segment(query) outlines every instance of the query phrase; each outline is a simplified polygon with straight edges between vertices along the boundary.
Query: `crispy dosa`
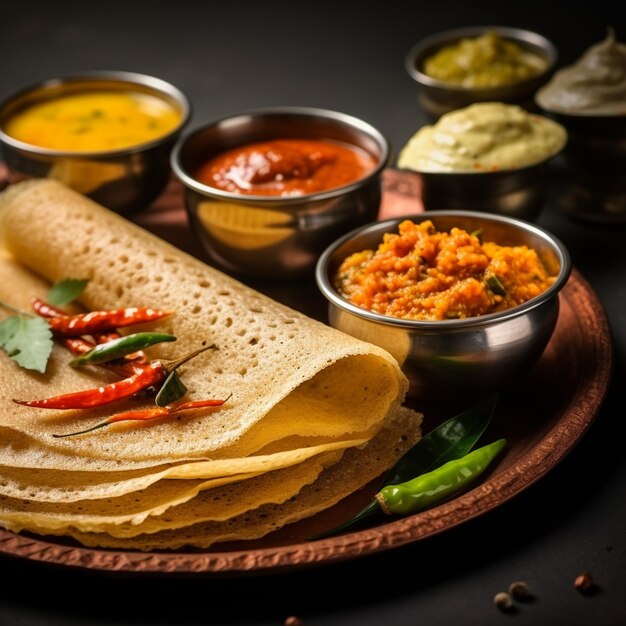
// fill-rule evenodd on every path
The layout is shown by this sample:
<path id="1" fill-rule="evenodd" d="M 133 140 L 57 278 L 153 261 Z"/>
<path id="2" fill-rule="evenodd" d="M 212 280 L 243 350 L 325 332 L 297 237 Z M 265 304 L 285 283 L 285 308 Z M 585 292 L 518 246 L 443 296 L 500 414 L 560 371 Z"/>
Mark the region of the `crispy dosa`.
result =
<path id="1" fill-rule="evenodd" d="M 383 472 L 419 437 L 420 415 L 401 407 L 408 384 L 396 361 L 385 351 L 350 337 L 278 303 L 192 257 L 56 181 L 38 180 L 16 183 L 0 194 L 0 301 L 27 311 L 33 296 L 44 297 L 51 284 L 66 278 L 86 278 L 89 282 L 79 302 L 87 311 L 142 306 L 171 310 L 170 317 L 131 329 L 174 333 L 177 342 L 149 348 L 150 359 L 176 358 L 197 348 L 205 341 L 218 346 L 186 364 L 180 374 L 188 388 L 186 399 L 230 398 L 221 408 L 199 411 L 179 419 L 162 419 L 146 424 L 119 424 L 78 437 L 53 437 L 81 430 L 118 411 L 151 406 L 152 399 L 130 399 L 99 409 L 60 411 L 18 406 L 11 400 L 42 398 L 94 387 L 116 380 L 115 375 L 100 368 L 75 369 L 67 365 L 73 356 L 61 345 L 55 345 L 44 375 L 22 369 L 3 352 L 0 356 L 0 525 L 10 529 L 70 535 L 87 544 L 169 548 L 185 545 L 206 546 L 226 539 L 259 537 L 274 529 L 328 507 Z"/>
<path id="2" fill-rule="evenodd" d="M 216 521 L 212 520 L 177 526 L 177 506 L 168 511 L 169 527 L 164 530 L 160 523 L 149 518 L 134 531 L 126 525 L 103 532 L 104 524 L 97 533 L 79 530 L 71 520 L 59 525 L 56 520 L 35 515 L 31 516 L 27 512 L 4 523 L 15 531 L 26 530 L 46 534 L 71 536 L 87 546 L 127 549 L 151 550 L 178 549 L 187 546 L 207 548 L 216 543 L 237 540 L 261 538 L 287 524 L 296 522 L 328 508 L 362 487 L 379 475 L 381 466 L 389 467 L 408 450 L 419 437 L 419 428 L 415 413 L 409 410 L 400 410 L 364 448 L 351 448 L 345 452 L 341 461 L 326 468 L 315 481 L 305 486 L 295 495 L 280 502 L 251 507 L 245 512 Z"/>

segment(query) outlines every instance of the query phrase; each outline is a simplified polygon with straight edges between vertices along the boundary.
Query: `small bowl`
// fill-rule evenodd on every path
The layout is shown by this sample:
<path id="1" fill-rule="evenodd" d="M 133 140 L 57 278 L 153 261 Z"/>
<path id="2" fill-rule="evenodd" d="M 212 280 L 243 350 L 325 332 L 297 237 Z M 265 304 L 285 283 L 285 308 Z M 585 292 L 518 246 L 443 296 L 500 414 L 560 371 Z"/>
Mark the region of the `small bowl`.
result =
<path id="1" fill-rule="evenodd" d="M 356 227 L 374 220 L 378 213 L 382 191 L 381 174 L 389 159 L 389 143 L 378 130 L 360 119 L 339 112 L 307 107 L 284 107 L 253 110 L 234 114 L 208 123 L 181 139 L 171 153 L 172 170 L 185 187 L 185 204 L 191 224 L 211 258 L 229 271 L 262 278 L 287 279 L 312 271 L 321 252 L 338 237 Z M 195 178 L 196 169 L 207 160 L 228 150 L 253 143 L 284 138 L 324 139 L 351 145 L 364 150 L 377 162 L 373 170 L 353 183 L 325 191 L 296 196 L 250 195 L 220 189 L 203 183 Z"/>
<path id="2" fill-rule="evenodd" d="M 412 172 L 420 178 L 422 203 L 426 211 L 453 210 L 477 211 L 497 214 L 533 221 L 539 216 L 546 202 L 548 188 L 547 173 L 549 164 L 563 149 L 568 138 L 565 128 L 547 117 L 528 112 L 519 106 L 497 102 L 484 102 L 471 105 L 447 113 L 434 124 L 422 126 L 408 141 L 397 157 L 397 167 L 406 172 Z"/>
<path id="3" fill-rule="evenodd" d="M 319 259 L 316 269 L 316 284 L 329 303 L 328 313 L 331 326 L 358 338 L 384 348 L 395 357 L 410 382 L 409 394 L 425 401 L 444 404 L 479 397 L 503 389 L 516 381 L 538 360 L 553 333 L 559 313 L 559 293 L 566 283 L 572 269 L 568 251 L 558 239 L 543 229 L 524 221 L 508 217 L 461 211 L 442 211 L 397 218 L 370 224 L 349 233 L 328 247 Z M 376 249 L 385 233 L 397 232 L 397 225 L 406 218 L 417 223 L 429 219 L 439 231 L 449 231 L 454 225 L 470 232 L 480 230 L 485 241 L 494 241 L 502 245 L 527 245 L 535 249 L 551 274 L 556 276 L 555 282 L 544 292 L 523 304 L 505 311 L 471 318 L 440 321 L 423 321 L 400 319 L 382 315 L 360 308 L 340 296 L 333 286 L 333 278 L 341 262 L 350 254 L 366 249 Z"/>
<path id="4" fill-rule="evenodd" d="M 626 224 L 626 116 L 567 115 L 560 113 L 551 113 L 552 117 L 566 128 L 568 133 L 568 141 L 563 153 L 563 159 L 567 174 L 565 188 L 558 201 L 561 209 L 571 217 L 587 222 L 611 224 Z"/>
<path id="5" fill-rule="evenodd" d="M 584 221 L 608 223 L 626 223 L 626 103 L 619 90 L 619 78 L 623 73 L 623 59 L 626 52 L 626 46 L 616 40 L 613 32 L 610 28 L 605 39 L 589 47 L 573 65 L 559 69 L 551 80 L 535 94 L 535 99 L 539 108 L 567 129 L 569 140 L 563 155 L 567 173 L 566 188 L 559 201 L 561 208 L 571 215 Z"/>
<path id="6" fill-rule="evenodd" d="M 405 69 L 418 85 L 418 99 L 422 107 L 431 117 L 436 118 L 451 110 L 464 107 L 477 102 L 496 101 L 519 105 L 534 111 L 536 107 L 533 98 L 535 91 L 549 79 L 557 63 L 557 51 L 552 42 L 536 32 L 516 28 L 483 25 L 458 28 L 439 32 L 420 41 L 410 50 L 405 59 Z M 479 37 L 489 31 L 494 32 L 503 38 L 514 42 L 527 52 L 537 56 L 545 62 L 545 68 L 534 76 L 508 85 L 480 88 L 465 87 L 433 78 L 423 72 L 424 61 L 443 47 L 454 44 L 463 39 Z"/>
<path id="7" fill-rule="evenodd" d="M 55 178 L 120 214 L 130 213 L 145 207 L 163 191 L 171 175 L 169 154 L 191 114 L 191 108 L 187 97 L 176 87 L 158 78 L 141 74 L 121 71 L 91 71 L 47 80 L 27 87 L 13 94 L 0 103 L 0 144 L 9 172 L 9 183 L 29 178 Z M 180 122 L 166 134 L 145 142 L 119 149 L 88 151 L 45 148 L 18 140 L 5 132 L 7 121 L 28 107 L 64 96 L 103 91 L 132 92 L 152 96 L 168 103 L 179 114 Z"/>
<path id="8" fill-rule="evenodd" d="M 548 163 L 551 159 L 526 167 L 493 172 L 467 173 L 443 173 L 423 172 L 419 173 L 422 183 L 421 198 L 426 211 L 467 211 L 484 212 L 532 221 L 538 218 L 547 200 L 548 187 L 547 180 Z"/>

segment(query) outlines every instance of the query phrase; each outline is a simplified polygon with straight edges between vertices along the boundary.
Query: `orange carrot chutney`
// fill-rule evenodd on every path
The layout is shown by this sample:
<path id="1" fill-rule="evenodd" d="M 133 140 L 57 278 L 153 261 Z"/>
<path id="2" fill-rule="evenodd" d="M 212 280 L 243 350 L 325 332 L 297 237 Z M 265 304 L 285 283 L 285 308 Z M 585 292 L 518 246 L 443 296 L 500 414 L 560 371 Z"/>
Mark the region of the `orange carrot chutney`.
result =
<path id="1" fill-rule="evenodd" d="M 418 224 L 406 220 L 400 223 L 397 234 L 387 233 L 376 251 L 366 250 L 352 254 L 342 262 L 335 279 L 335 287 L 340 294 L 355 305 L 382 315 L 405 319 L 432 320 L 462 319 L 502 311 L 526 302 L 546 290 L 554 281 L 555 277 L 549 275 L 535 251 L 525 246 L 501 246 L 492 242 L 481 242 L 478 234 L 471 234 L 459 228 L 453 228 L 449 232 L 438 232 L 429 219 Z"/>

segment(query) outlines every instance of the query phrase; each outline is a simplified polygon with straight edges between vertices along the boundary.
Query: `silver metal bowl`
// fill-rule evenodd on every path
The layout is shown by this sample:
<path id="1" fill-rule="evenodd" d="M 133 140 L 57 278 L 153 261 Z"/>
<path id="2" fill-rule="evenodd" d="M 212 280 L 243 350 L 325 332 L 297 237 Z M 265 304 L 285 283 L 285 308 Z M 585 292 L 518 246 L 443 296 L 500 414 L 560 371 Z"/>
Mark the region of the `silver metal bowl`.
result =
<path id="1" fill-rule="evenodd" d="M 422 203 L 426 211 L 454 210 L 484 212 L 533 221 L 539 216 L 546 203 L 549 187 L 548 169 L 551 161 L 562 152 L 567 139 L 567 132 L 555 122 L 537 114 L 524 112 L 517 106 L 498 103 L 479 103 L 447 114 L 434 125 L 425 127 L 412 137 L 397 158 L 398 167 L 408 174 L 418 175 Z M 438 154 L 440 146 L 444 154 L 444 138 L 452 152 L 464 155 L 466 150 L 471 150 L 470 143 L 465 144 L 463 134 L 481 125 L 471 120 L 472 111 L 479 109 L 487 124 L 489 120 L 489 111 L 492 106 L 501 108 L 508 121 L 514 121 L 517 112 L 528 118 L 530 125 L 534 118 L 555 127 L 554 131 L 563 136 L 551 146 L 552 152 L 546 154 L 538 161 L 519 167 L 503 164 L 497 169 L 489 169 L 489 154 L 485 157 L 487 161 L 481 169 L 470 169 L 466 166 L 456 171 L 439 171 L 434 167 L 430 170 L 428 163 L 419 170 L 420 158 L 427 159 L 434 154 L 436 163 L 445 161 Z M 457 138 L 452 130 L 448 135 L 442 128 L 441 138 L 436 132 L 432 147 L 424 147 L 422 154 L 417 144 L 411 145 L 415 138 L 424 130 L 438 129 L 440 124 L 447 128 L 461 129 Z M 492 130 L 493 140 L 498 145 L 498 130 Z M 457 115 L 463 116 L 467 111 L 467 122 L 461 122 Z M 407 149 L 411 157 L 402 158 Z M 480 154 L 473 157 L 480 162 Z"/>
<path id="2" fill-rule="evenodd" d="M 370 224 L 349 233 L 328 247 L 317 262 L 316 273 L 317 286 L 329 302 L 328 314 L 330 324 L 341 331 L 384 348 L 395 357 L 410 382 L 409 394 L 430 402 L 443 403 L 478 397 L 500 390 L 513 383 L 533 365 L 543 352 L 555 328 L 559 311 L 559 293 L 566 283 L 572 269 L 568 251 L 557 238 L 541 228 L 524 221 L 508 217 L 461 211 L 442 211 L 397 218 Z M 437 321 L 419 321 L 393 318 L 368 311 L 348 302 L 333 288 L 333 278 L 341 262 L 350 254 L 366 249 L 376 249 L 386 232 L 397 232 L 397 225 L 406 218 L 415 221 L 432 220 L 436 229 L 446 231 L 455 226 L 471 232 L 480 229 L 483 239 L 505 245 L 526 245 L 536 250 L 549 271 L 557 277 L 554 283 L 544 292 L 526 303 L 505 311 L 472 318 Z"/>
<path id="3" fill-rule="evenodd" d="M 405 69 L 418 85 L 418 99 L 422 107 L 431 117 L 436 118 L 451 110 L 464 107 L 477 102 L 496 101 L 519 105 L 533 111 L 536 107 L 533 98 L 535 91 L 549 79 L 554 70 L 557 60 L 557 49 L 548 39 L 537 33 L 523 29 L 500 26 L 479 25 L 452 29 L 440 32 L 425 38 L 413 46 L 405 58 Z M 513 41 L 526 50 L 545 60 L 545 69 L 533 77 L 506 86 L 485 88 L 468 88 L 432 78 L 422 71 L 425 60 L 441 48 L 455 43 L 465 38 L 475 38 L 488 31 L 495 32 L 503 38 Z"/>
<path id="4" fill-rule="evenodd" d="M 560 207 L 572 217 L 588 222 L 612 224 L 626 224 L 626 116 L 603 116 L 566 114 L 546 111 L 550 115 L 566 129 L 568 134 L 568 141 L 563 152 L 563 159 L 566 171 L 566 186 L 559 199 Z"/>
<path id="5" fill-rule="evenodd" d="M 185 187 L 185 204 L 191 224 L 211 258 L 229 271 L 262 278 L 287 279 L 311 271 L 322 251 L 338 237 L 358 226 L 374 220 L 378 213 L 382 190 L 381 173 L 389 158 L 389 143 L 379 131 L 364 121 L 339 112 L 307 107 L 284 107 L 252 110 L 235 114 L 210 122 L 192 132 L 177 143 L 171 155 L 172 169 Z M 225 191 L 199 182 L 194 176 L 197 167 L 211 157 L 238 146 L 279 138 L 307 138 L 332 140 L 357 146 L 374 157 L 378 164 L 372 172 L 351 184 L 319 193 L 288 197 L 248 195 Z"/>
<path id="6" fill-rule="evenodd" d="M 458 210 L 484 212 L 533 221 L 537 219 L 545 206 L 548 190 L 548 164 L 554 155 L 544 161 L 522 168 L 489 172 L 419 172 L 422 182 L 422 200 L 424 208 L 428 211 Z"/>
<path id="7" fill-rule="evenodd" d="M 176 87 L 156 77 L 124 71 L 92 71 L 47 80 L 27 87 L 11 95 L 0 104 L 0 144 L 9 172 L 9 183 L 29 178 L 55 178 L 109 208 L 123 214 L 143 209 L 163 191 L 171 175 L 169 156 L 171 149 L 191 116 L 191 108 L 187 97 Z M 16 140 L 4 131 L 5 124 L 11 117 L 28 106 L 63 95 L 102 90 L 137 91 L 158 97 L 173 105 L 180 113 L 181 121 L 173 131 L 155 140 L 127 148 L 108 151 L 80 152 L 44 148 Z"/>

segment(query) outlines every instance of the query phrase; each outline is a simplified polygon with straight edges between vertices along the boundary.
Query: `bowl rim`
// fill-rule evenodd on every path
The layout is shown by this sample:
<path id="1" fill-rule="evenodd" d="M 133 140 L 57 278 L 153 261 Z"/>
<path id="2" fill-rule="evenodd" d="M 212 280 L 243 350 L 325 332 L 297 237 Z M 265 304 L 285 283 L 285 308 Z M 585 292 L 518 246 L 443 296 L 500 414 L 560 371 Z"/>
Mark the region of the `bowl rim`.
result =
<path id="1" fill-rule="evenodd" d="M 367 321 L 405 330 L 432 331 L 454 331 L 476 328 L 506 321 L 521 316 L 557 296 L 568 281 L 572 268 L 571 258 L 567 249 L 559 238 L 547 230 L 528 221 L 513 217 L 475 211 L 449 210 L 440 210 L 406 215 L 375 222 L 354 229 L 341 237 L 327 247 L 318 259 L 315 269 L 315 278 L 318 288 L 331 305 Z M 530 300 L 508 310 L 463 319 L 441 320 L 409 320 L 382 315 L 359 307 L 340 296 L 334 288 L 328 274 L 329 263 L 336 251 L 343 245 L 356 236 L 374 231 L 389 232 L 404 220 L 422 221 L 440 216 L 470 218 L 502 223 L 531 233 L 543 239 L 556 252 L 560 265 L 558 276 L 550 287 Z"/>
<path id="2" fill-rule="evenodd" d="M 117 82 L 143 86 L 154 92 L 167 95 L 174 99 L 180 108 L 181 118 L 177 126 L 167 133 L 152 140 L 113 150 L 95 150 L 85 151 L 52 149 L 31 144 L 14 138 L 5 132 L 0 123 L 0 144 L 5 144 L 14 149 L 43 156 L 77 158 L 103 157 L 114 158 L 138 153 L 163 144 L 177 136 L 188 123 L 192 114 L 192 105 L 186 94 L 173 84 L 155 76 L 141 73 L 121 70 L 92 70 L 58 76 L 31 83 L 13 92 L 0 101 L 0 114 L 15 101 L 26 96 L 31 92 L 44 91 L 82 82 Z"/>
<path id="3" fill-rule="evenodd" d="M 390 142 L 382 132 L 370 123 L 353 115 L 326 108 L 303 106 L 277 106 L 247 109 L 214 118 L 197 126 L 179 138 L 170 154 L 170 163 L 173 173 L 187 188 L 207 197 L 241 203 L 271 205 L 276 206 L 299 204 L 315 200 L 323 200 L 342 195 L 361 188 L 380 175 L 390 162 L 391 154 Z M 189 142 L 210 128 L 229 121 L 254 116 L 297 116 L 320 117 L 347 125 L 369 136 L 376 141 L 381 150 L 381 156 L 375 167 L 369 173 L 349 184 L 322 191 L 294 196 L 259 195 L 230 192 L 200 182 L 183 168 L 181 160 L 181 153 Z"/>
<path id="4" fill-rule="evenodd" d="M 478 96 L 489 97 L 489 95 L 512 89 L 522 89 L 550 73 L 556 66 L 558 59 L 558 50 L 551 40 L 539 33 L 528 29 L 496 25 L 474 25 L 443 30 L 425 37 L 413 45 L 405 57 L 405 68 L 408 74 L 419 84 L 425 87 L 447 91 L 459 94 L 474 94 Z M 543 51 L 546 62 L 546 67 L 538 73 L 525 79 L 504 85 L 474 88 L 461 86 L 428 76 L 419 69 L 417 61 L 430 48 L 444 46 L 447 42 L 456 41 L 464 37 L 476 37 L 489 31 L 493 31 L 505 38 L 539 50 Z"/>

